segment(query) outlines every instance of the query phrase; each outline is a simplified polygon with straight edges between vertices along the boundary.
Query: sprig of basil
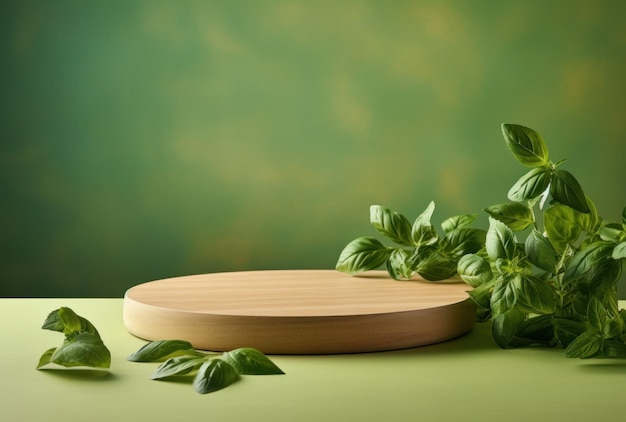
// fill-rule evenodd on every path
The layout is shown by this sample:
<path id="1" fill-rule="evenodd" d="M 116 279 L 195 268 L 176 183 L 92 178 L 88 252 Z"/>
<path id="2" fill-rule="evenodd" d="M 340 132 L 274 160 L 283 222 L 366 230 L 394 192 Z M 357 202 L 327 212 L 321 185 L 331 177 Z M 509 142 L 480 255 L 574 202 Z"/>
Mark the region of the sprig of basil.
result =
<path id="1" fill-rule="evenodd" d="M 51 312 L 43 323 L 42 328 L 63 333 L 65 338 L 61 346 L 49 349 L 41 355 L 37 366 L 37 370 L 51 363 L 66 367 L 77 367 L 110 368 L 111 356 L 110 352 L 103 342 L 96 328 L 86 319 L 78 315 L 71 309 L 67 307 L 62 307 Z"/>
<path id="2" fill-rule="evenodd" d="M 178 377 L 189 377 L 192 381 L 195 391 L 201 394 L 211 393 L 222 389 L 236 382 L 241 375 L 264 375 L 285 374 L 281 369 L 259 350 L 252 348 L 240 348 L 221 354 L 196 350 L 189 342 L 182 340 L 158 340 L 146 344 L 127 358 L 131 362 L 162 362 L 151 376 L 152 380 L 166 380 Z"/>

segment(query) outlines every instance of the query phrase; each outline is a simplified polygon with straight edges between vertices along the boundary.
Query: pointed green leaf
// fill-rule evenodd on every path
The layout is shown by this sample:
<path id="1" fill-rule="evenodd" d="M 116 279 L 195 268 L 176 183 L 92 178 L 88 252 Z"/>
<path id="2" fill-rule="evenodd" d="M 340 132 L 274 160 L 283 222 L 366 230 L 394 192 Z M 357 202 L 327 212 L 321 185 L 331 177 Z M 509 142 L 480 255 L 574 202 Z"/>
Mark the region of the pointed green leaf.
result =
<path id="1" fill-rule="evenodd" d="M 568 206 L 560 204 L 555 204 L 544 211 L 544 224 L 547 235 L 555 249 L 557 253 L 562 254 L 568 245 L 573 245 L 580 237 L 581 233 L 585 232 L 592 233 L 597 230 L 597 225 L 593 218 L 594 213 L 584 214 Z"/>
<path id="2" fill-rule="evenodd" d="M 464 215 L 461 215 L 450 217 L 443 221 L 441 225 L 442 228 L 445 234 L 455 229 L 467 227 L 471 225 L 477 218 L 477 214 L 468 214 Z"/>
<path id="3" fill-rule="evenodd" d="M 174 376 L 181 376 L 191 374 L 197 371 L 200 366 L 208 360 L 208 355 L 200 357 L 187 355 L 185 356 L 179 356 L 170 358 L 163 362 L 151 376 L 152 380 L 162 379 Z"/>
<path id="4" fill-rule="evenodd" d="M 447 233 L 441 241 L 441 248 L 447 255 L 458 258 L 469 253 L 475 253 L 484 248 L 486 237 L 486 231 L 476 228 L 463 227 L 455 229 Z"/>
<path id="5" fill-rule="evenodd" d="M 412 257 L 413 263 L 412 268 L 423 278 L 430 281 L 438 281 L 448 279 L 456 275 L 457 261 L 453 258 L 440 252 L 440 251 L 434 249 L 424 255 L 417 254 Z"/>
<path id="6" fill-rule="evenodd" d="M 518 297 L 518 293 L 520 289 L 519 286 L 521 282 L 521 276 L 518 275 L 509 279 L 503 279 L 496 283 L 493 290 L 491 298 L 491 308 L 494 315 L 495 316 L 501 315 L 511 310 L 516 305 Z"/>
<path id="7" fill-rule="evenodd" d="M 485 245 L 488 256 L 494 261 L 499 258 L 511 259 L 515 256 L 515 252 L 517 240 L 511 229 L 502 222 L 491 217 L 489 219 L 489 228 L 486 237 Z"/>
<path id="8" fill-rule="evenodd" d="M 36 368 L 38 369 L 46 365 L 51 362 L 51 359 L 55 352 L 57 348 L 55 347 L 50 349 L 43 353 L 39 360 L 38 364 Z"/>
<path id="9" fill-rule="evenodd" d="M 525 251 L 529 261 L 538 268 L 551 273 L 555 273 L 556 261 L 556 253 L 549 239 L 542 235 L 538 230 L 534 229 L 527 238 L 525 242 Z"/>
<path id="10" fill-rule="evenodd" d="M 50 362 L 67 367 L 80 366 L 85 366 L 103 368 L 109 368 L 111 359 L 110 353 L 99 337 L 94 334 L 85 332 L 81 332 L 69 340 L 67 340 L 59 347 L 55 351 L 51 357 Z"/>
<path id="11" fill-rule="evenodd" d="M 552 174 L 551 170 L 549 168 L 539 167 L 535 167 L 519 179 L 509 190 L 507 196 L 512 201 L 521 202 L 534 199 L 543 194 L 550 185 Z"/>
<path id="12" fill-rule="evenodd" d="M 59 308 L 49 313 L 41 328 L 53 331 L 60 332 L 64 332 L 65 325 L 61 318 L 61 308 Z M 77 315 L 80 322 L 80 329 L 77 331 L 88 332 L 100 336 L 93 324 L 86 319 L 82 317 Z M 69 310 L 76 315 L 70 308 L 64 308 Z"/>
<path id="13" fill-rule="evenodd" d="M 616 260 L 625 259 L 626 257 L 626 241 L 619 243 L 613 250 L 612 254 L 612 258 Z"/>
<path id="14" fill-rule="evenodd" d="M 594 270 L 606 260 L 611 258 L 614 246 L 611 242 L 603 241 L 599 241 L 593 243 L 578 251 L 566 265 L 563 277 L 563 282 L 567 284 L 572 283 L 576 283 L 593 274 Z"/>
<path id="15" fill-rule="evenodd" d="M 579 336 L 568 345 L 565 351 L 565 357 L 570 358 L 592 358 L 597 356 L 602 346 L 602 338 L 597 333 L 591 332 L 585 332 Z"/>
<path id="16" fill-rule="evenodd" d="M 233 366 L 219 358 L 214 358 L 202 364 L 199 369 L 194 379 L 193 385 L 196 392 L 203 394 L 214 392 L 224 388 L 234 383 L 239 377 L 239 375 Z"/>
<path id="17" fill-rule="evenodd" d="M 556 170 L 552 179 L 550 189 L 550 193 L 555 200 L 562 204 L 569 206 L 578 211 L 584 213 L 589 213 L 591 210 L 587 204 L 587 200 L 581 186 L 572 174 L 564 170 Z"/>
<path id="18" fill-rule="evenodd" d="M 519 287 L 517 294 L 517 303 L 528 311 L 533 313 L 542 314 L 548 314 L 553 312 L 556 307 L 556 303 L 554 289 L 547 281 L 528 275 L 520 278 Z"/>
<path id="19" fill-rule="evenodd" d="M 530 167 L 536 167 L 548 164 L 548 149 L 541 135 L 535 130 L 520 125 L 512 124 L 502 124 L 502 132 L 507 145 L 517 160 L 523 165 Z"/>
<path id="20" fill-rule="evenodd" d="M 518 202 L 511 202 L 490 206 L 484 209 L 490 216 L 506 224 L 510 228 L 515 231 L 520 231 L 525 229 L 530 225 L 534 224 L 535 220 L 532 210 L 525 204 Z"/>
<path id="21" fill-rule="evenodd" d="M 198 356 L 201 354 L 195 350 L 190 342 L 182 340 L 158 340 L 146 344 L 137 351 L 129 356 L 128 356 L 127 360 L 137 362 L 157 362 L 164 361 L 172 357 L 184 355 L 189 355 Z"/>
<path id="22" fill-rule="evenodd" d="M 344 248 L 339 257 L 336 268 L 339 271 L 351 274 L 356 274 L 362 272 L 376 269 L 383 265 L 390 256 L 392 249 L 386 247 L 377 239 L 369 236 L 365 236 L 356 239 L 351 242 Z"/>
<path id="23" fill-rule="evenodd" d="M 246 375 L 261 375 L 284 374 L 282 370 L 264 354 L 259 350 L 252 348 L 240 348 L 224 353 L 221 359 L 229 363 L 239 374 Z"/>
<path id="24" fill-rule="evenodd" d="M 432 200 L 425 210 L 417 217 L 412 226 L 412 232 L 411 236 L 413 245 L 418 246 L 432 245 L 438 240 L 438 236 L 434 227 L 431 223 L 431 219 L 435 208 L 435 204 Z"/>
<path id="25" fill-rule="evenodd" d="M 514 308 L 513 308 L 505 313 L 494 316 L 492 323 L 492 335 L 497 344 L 502 348 L 507 348 L 514 347 L 514 339 L 521 325 L 525 319 L 525 314 Z"/>
<path id="26" fill-rule="evenodd" d="M 584 323 L 580 322 L 567 318 L 553 318 L 553 324 L 555 328 L 555 334 L 561 344 L 566 347 L 579 336 L 586 331 L 586 327 Z"/>
<path id="27" fill-rule="evenodd" d="M 370 208 L 370 221 L 377 231 L 398 244 L 408 246 L 412 245 L 411 234 L 411 224 L 404 216 L 381 205 L 372 205 Z"/>

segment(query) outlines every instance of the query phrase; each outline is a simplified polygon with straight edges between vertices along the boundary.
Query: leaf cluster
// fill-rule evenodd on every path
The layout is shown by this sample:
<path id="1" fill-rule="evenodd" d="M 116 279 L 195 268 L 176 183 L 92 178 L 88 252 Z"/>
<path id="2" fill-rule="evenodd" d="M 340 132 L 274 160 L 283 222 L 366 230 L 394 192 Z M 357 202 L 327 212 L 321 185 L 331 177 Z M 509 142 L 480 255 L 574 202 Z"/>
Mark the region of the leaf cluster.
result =
<path id="1" fill-rule="evenodd" d="M 626 315 L 617 306 L 617 285 L 626 255 L 626 206 L 622 211 L 620 223 L 607 222 L 599 216 L 594 203 L 585 193 L 575 176 L 560 167 L 565 160 L 551 161 L 546 143 L 539 133 L 522 125 L 502 124 L 502 131 L 506 145 L 520 164 L 531 169 L 516 181 L 507 194 L 508 201 L 484 208 L 489 218 L 489 226 L 484 236 L 478 236 L 479 229 L 474 229 L 471 243 L 453 242 L 445 239 L 460 228 L 455 223 L 446 223 L 444 227 L 449 229 L 444 238 L 437 237 L 429 222 L 434 207 L 432 203 L 412 226 L 401 216 L 380 206 L 373 206 L 371 221 L 378 231 L 401 245 L 413 247 L 413 252 L 397 252 L 398 248 L 388 248 L 372 237 L 359 238 L 348 244 L 341 253 L 336 269 L 353 274 L 385 265 L 393 278 L 400 279 L 419 271 L 422 262 L 428 263 L 432 253 L 436 257 L 443 256 L 446 270 L 436 273 L 440 277 L 457 275 L 472 288 L 469 294 L 477 306 L 477 319 L 481 321 L 491 320 L 494 339 L 503 348 L 535 345 L 564 347 L 566 357 L 626 357 Z M 451 221 L 463 221 L 461 228 L 465 229 L 469 216 L 453 217 Z M 454 270 L 450 269 L 451 262 L 457 262 Z M 409 258 L 402 261 L 396 255 Z"/>
<path id="2" fill-rule="evenodd" d="M 259 350 L 252 348 L 240 348 L 221 354 L 200 351 L 193 348 L 190 342 L 180 340 L 159 340 L 148 343 L 131 355 L 127 359 L 134 362 L 162 362 L 151 376 L 152 380 L 164 380 L 188 377 L 193 380 L 193 385 L 196 392 L 203 394 L 214 392 L 222 389 L 236 382 L 241 375 L 263 375 L 284 374 L 284 372 Z"/>
<path id="3" fill-rule="evenodd" d="M 363 236 L 352 241 L 342 251 L 336 265 L 337 270 L 351 274 L 357 274 L 384 266 L 391 277 L 397 280 L 408 280 L 416 274 L 427 280 L 436 281 L 451 278 L 456 274 L 457 262 L 464 254 L 476 252 L 482 248 L 486 234 L 484 230 L 470 227 L 478 215 L 461 215 L 449 218 L 441 223 L 442 236 L 431 222 L 435 207 L 434 202 L 430 202 L 426 208 L 412 223 L 403 215 L 380 205 L 371 205 L 370 210 L 370 222 L 377 232 L 396 244 L 392 246 L 387 246 L 374 236 Z"/>
<path id="4" fill-rule="evenodd" d="M 71 309 L 67 307 L 62 307 L 49 313 L 41 328 L 63 333 L 65 338 L 61 346 L 52 348 L 43 353 L 36 368 L 39 369 L 51 363 L 67 367 L 77 367 L 81 366 L 97 368 L 109 368 L 111 360 L 110 352 L 104 344 L 96 328 L 86 319 L 78 315 Z"/>

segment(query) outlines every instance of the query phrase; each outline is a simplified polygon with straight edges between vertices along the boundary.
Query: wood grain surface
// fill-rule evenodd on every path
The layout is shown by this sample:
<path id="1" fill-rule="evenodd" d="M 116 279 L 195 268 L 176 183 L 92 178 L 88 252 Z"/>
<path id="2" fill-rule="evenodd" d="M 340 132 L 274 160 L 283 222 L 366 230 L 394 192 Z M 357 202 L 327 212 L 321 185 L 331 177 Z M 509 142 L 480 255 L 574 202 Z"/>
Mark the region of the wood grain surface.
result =
<path id="1" fill-rule="evenodd" d="M 384 271 L 372 271 L 360 276 L 352 276 L 332 270 L 278 270 L 216 273 L 186 276 L 148 282 L 129 289 L 124 298 L 124 323 L 129 332 L 145 340 L 180 339 L 191 341 L 195 348 L 218 351 L 231 350 L 238 347 L 255 347 L 268 354 L 319 354 L 369 352 L 414 347 L 449 340 L 472 330 L 476 310 L 467 293 L 472 288 L 461 282 L 432 283 L 419 279 L 403 282 L 392 280 Z"/>

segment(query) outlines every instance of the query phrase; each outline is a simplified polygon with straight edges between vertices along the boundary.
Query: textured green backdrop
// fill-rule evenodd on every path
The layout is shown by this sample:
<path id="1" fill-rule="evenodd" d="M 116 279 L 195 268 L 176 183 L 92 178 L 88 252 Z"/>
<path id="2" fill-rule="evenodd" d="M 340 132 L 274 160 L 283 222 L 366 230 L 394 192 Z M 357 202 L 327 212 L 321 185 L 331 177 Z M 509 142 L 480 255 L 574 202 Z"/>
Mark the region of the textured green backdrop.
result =
<path id="1" fill-rule="evenodd" d="M 333 268 L 340 249 L 356 236 L 374 233 L 368 221 L 370 203 L 384 204 L 414 219 L 432 199 L 436 202 L 435 223 L 453 214 L 480 212 L 485 206 L 506 201 L 506 191 L 526 170 L 515 161 L 502 140 L 500 122 L 524 124 L 540 131 L 547 140 L 552 159 L 569 158 L 564 167 L 576 175 L 605 218 L 617 220 L 626 202 L 626 25 L 626 1 L 355 1 L 56 1 L 3 1 L 0 10 L 0 134 L 2 142 L 0 153 L 0 296 L 121 296 L 128 287 L 148 280 L 195 273 L 254 269 Z"/>

